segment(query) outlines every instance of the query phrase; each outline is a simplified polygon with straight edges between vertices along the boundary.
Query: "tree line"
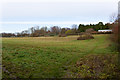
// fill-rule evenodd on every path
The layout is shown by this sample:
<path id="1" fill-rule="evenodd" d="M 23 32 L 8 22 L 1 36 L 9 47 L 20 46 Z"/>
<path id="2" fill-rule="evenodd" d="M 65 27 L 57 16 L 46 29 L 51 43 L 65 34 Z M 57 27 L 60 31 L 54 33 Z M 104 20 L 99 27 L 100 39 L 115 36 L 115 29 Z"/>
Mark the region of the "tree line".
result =
<path id="1" fill-rule="evenodd" d="M 21 32 L 15 33 L 1 33 L 2 35 L 2 37 L 33 37 L 48 36 L 53 36 L 60 35 L 58 36 L 67 35 L 76 35 L 80 33 L 80 32 L 84 32 L 88 29 L 90 28 L 94 30 L 95 31 L 107 29 L 111 29 L 111 25 L 113 25 L 109 23 L 103 24 L 103 22 L 99 22 L 98 24 L 91 24 L 87 25 L 81 24 L 78 25 L 74 24 L 70 27 L 72 28 L 62 28 L 58 26 L 49 27 L 51 28 L 49 30 L 48 27 L 41 27 L 41 28 L 38 26 L 29 28 L 28 30 L 25 30 Z"/>
<path id="2" fill-rule="evenodd" d="M 94 31 L 102 30 L 107 29 L 111 29 L 112 28 L 112 24 L 109 23 L 103 24 L 103 22 L 99 22 L 98 24 L 93 24 L 87 25 L 81 24 L 78 26 L 78 30 L 81 32 L 85 32 L 86 29 L 90 28 L 94 29 Z"/>

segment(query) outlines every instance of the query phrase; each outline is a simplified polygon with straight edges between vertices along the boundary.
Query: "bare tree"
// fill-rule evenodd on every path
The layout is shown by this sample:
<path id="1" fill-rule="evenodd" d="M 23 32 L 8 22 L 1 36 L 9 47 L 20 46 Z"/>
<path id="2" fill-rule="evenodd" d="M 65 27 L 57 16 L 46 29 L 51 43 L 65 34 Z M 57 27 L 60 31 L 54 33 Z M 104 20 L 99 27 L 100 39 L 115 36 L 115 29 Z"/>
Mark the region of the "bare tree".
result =
<path id="1" fill-rule="evenodd" d="M 36 30 L 39 30 L 39 26 L 36 26 Z"/>
<path id="2" fill-rule="evenodd" d="M 116 13 L 112 13 L 110 16 L 110 22 L 116 22 L 114 21 L 118 20 L 118 14 Z"/>
<path id="3" fill-rule="evenodd" d="M 88 30 L 87 28 L 85 32 L 87 33 L 91 33 L 95 30 L 93 28 L 89 28 Z"/>
<path id="4" fill-rule="evenodd" d="M 51 32 L 56 35 L 60 33 L 61 30 L 60 27 L 56 26 L 52 26 L 54 27 L 51 27 Z"/>
<path id="5" fill-rule="evenodd" d="M 34 32 L 35 30 L 33 26 L 31 29 L 30 27 L 31 33 L 32 38 L 34 36 Z"/>
<path id="6" fill-rule="evenodd" d="M 75 24 L 73 24 L 72 27 L 72 29 L 77 30 L 78 26 Z"/>
<path id="7" fill-rule="evenodd" d="M 47 27 L 42 27 L 41 30 L 45 30 L 43 31 L 47 32 Z"/>
<path id="8" fill-rule="evenodd" d="M 75 34 L 79 31 L 77 31 L 78 27 L 76 24 L 73 24 L 72 27 L 73 34 Z"/>

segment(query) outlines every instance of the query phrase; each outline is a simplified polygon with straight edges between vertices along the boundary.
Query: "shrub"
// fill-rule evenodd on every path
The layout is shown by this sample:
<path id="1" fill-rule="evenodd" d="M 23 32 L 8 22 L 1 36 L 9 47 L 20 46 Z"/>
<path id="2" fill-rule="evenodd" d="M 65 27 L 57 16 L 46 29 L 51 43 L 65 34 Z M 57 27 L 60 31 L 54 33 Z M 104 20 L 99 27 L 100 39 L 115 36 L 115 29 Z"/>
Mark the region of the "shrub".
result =
<path id="1" fill-rule="evenodd" d="M 59 37 L 66 37 L 66 34 L 59 34 Z"/>
<path id="2" fill-rule="evenodd" d="M 40 36 L 46 36 L 44 34 L 40 34 Z"/>
<path id="3" fill-rule="evenodd" d="M 68 30 L 64 33 L 67 35 L 71 35 L 74 34 L 73 30 Z"/>
<path id="4" fill-rule="evenodd" d="M 56 36 L 54 34 L 50 34 L 50 36 Z"/>
<path id="5" fill-rule="evenodd" d="M 86 31 L 86 33 L 90 33 L 94 32 L 94 29 L 92 28 L 88 28 L 90 29 L 86 29 L 85 33 Z"/>
<path id="6" fill-rule="evenodd" d="M 120 78 L 120 74 L 119 69 L 120 71 L 120 66 L 118 64 L 118 60 L 117 56 L 119 55 L 115 54 L 96 54 L 98 55 L 94 54 L 91 54 L 87 55 L 82 58 L 78 61 L 77 61 L 75 66 L 74 64 L 75 69 L 72 70 L 70 75 L 72 75 L 72 77 L 77 78 L 86 78 L 91 80 L 92 79 L 101 79 L 99 80 L 104 79 L 116 79 L 116 80 Z"/>
<path id="7" fill-rule="evenodd" d="M 82 78 L 86 77 L 99 78 L 103 79 L 102 78 L 106 79 L 107 78 L 111 78 L 109 77 L 113 78 L 117 78 L 118 75 L 120 78 L 119 74 L 120 74 L 118 71 L 115 70 L 118 70 L 117 59 L 116 60 L 117 56 L 118 55 L 114 55 L 110 54 L 112 55 L 108 54 L 110 55 L 89 55 L 85 56 L 85 59 L 80 60 L 83 62 L 77 62 L 76 66 L 78 67 L 78 72 L 82 72 L 83 73 L 79 73 L 77 74 L 84 77 Z"/>
<path id="8" fill-rule="evenodd" d="M 94 37 L 89 33 L 82 33 L 79 35 L 81 36 L 76 39 L 79 40 L 85 40 L 90 39 L 94 39 Z"/>
<path id="9" fill-rule="evenodd" d="M 116 43 L 118 43 L 118 24 L 113 24 L 112 27 L 113 34 L 111 36 L 111 40 Z"/>

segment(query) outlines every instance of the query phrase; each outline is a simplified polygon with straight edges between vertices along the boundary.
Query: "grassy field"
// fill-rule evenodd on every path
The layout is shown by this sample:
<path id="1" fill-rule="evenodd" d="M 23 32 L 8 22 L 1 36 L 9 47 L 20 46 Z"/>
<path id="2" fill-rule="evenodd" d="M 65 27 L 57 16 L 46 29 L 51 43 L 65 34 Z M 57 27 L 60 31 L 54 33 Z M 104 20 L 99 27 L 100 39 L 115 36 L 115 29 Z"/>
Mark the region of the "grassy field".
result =
<path id="1" fill-rule="evenodd" d="M 76 65 L 77 61 L 78 61 L 82 60 L 80 59 L 87 55 L 102 54 L 102 55 L 107 54 L 107 55 L 111 54 L 113 55 L 117 55 L 117 53 L 113 51 L 111 47 L 110 46 L 111 43 L 108 38 L 108 35 L 94 35 L 95 39 L 89 40 L 82 40 L 80 41 L 76 40 L 78 36 L 59 37 L 36 37 L 32 38 L 28 37 L 20 38 L 3 38 L 2 40 L 3 48 L 2 46 L 3 54 L 2 52 L 3 58 L 3 64 L 6 69 L 13 75 L 20 78 L 54 78 L 69 77 L 67 73 L 71 71 L 72 72 L 73 67 L 74 69 L 73 65 Z M 6 72 L 3 72 L 3 77 L 10 78 L 8 77 L 12 77 Z"/>

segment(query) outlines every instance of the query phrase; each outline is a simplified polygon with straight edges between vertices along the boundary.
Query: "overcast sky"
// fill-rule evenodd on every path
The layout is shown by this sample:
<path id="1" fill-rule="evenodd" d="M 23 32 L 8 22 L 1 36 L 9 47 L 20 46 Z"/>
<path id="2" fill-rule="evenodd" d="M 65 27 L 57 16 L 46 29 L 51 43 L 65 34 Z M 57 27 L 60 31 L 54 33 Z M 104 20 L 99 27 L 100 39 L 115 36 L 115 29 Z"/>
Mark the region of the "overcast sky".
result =
<path id="1" fill-rule="evenodd" d="M 38 25 L 36 24 L 43 25 L 54 24 L 58 24 L 64 26 L 68 26 L 71 24 L 90 23 L 97 23 L 100 21 L 104 22 L 105 23 L 109 22 L 109 16 L 113 13 L 117 13 L 118 5 L 118 1 L 120 0 L 1 0 L 0 5 L 0 23 L 2 28 L 0 31 L 5 32 L 10 32 L 14 31 L 23 30 L 35 25 L 32 24 Z M 21 27 L 21 24 L 25 24 L 23 25 Z M 27 25 L 29 26 L 24 26 Z"/>

